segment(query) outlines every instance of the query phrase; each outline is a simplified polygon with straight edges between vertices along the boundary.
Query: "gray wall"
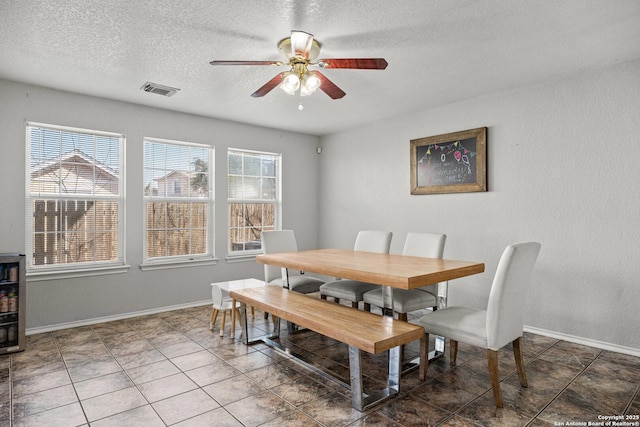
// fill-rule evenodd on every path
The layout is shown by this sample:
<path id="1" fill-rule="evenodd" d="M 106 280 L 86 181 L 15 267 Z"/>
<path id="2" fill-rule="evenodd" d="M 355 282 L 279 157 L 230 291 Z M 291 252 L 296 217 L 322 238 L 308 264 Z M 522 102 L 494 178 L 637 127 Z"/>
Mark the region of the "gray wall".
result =
<path id="1" fill-rule="evenodd" d="M 402 116 L 322 138 L 321 179 L 320 246 L 352 247 L 357 229 L 381 229 L 393 231 L 392 252 L 400 252 L 407 231 L 446 232 L 445 257 L 486 262 L 484 275 L 450 282 L 450 302 L 484 308 L 498 259 L 506 245 L 525 240 L 539 240 L 543 245 L 528 298 L 525 323 L 533 330 L 640 355 L 640 317 L 637 310 L 640 299 L 640 116 L 640 62 L 634 62 L 533 87 L 514 90 Z M 488 193 L 410 196 L 409 140 L 484 126 L 488 126 Z"/>
<path id="2" fill-rule="evenodd" d="M 246 125 L 157 109 L 0 80 L 0 140 L 3 163 L 0 173 L 2 206 L 0 210 L 0 252 L 25 251 L 25 121 L 31 121 L 121 133 L 126 134 L 126 261 L 131 267 L 127 273 L 44 281 L 27 281 L 27 329 L 36 330 L 72 325 L 105 317 L 112 318 L 138 312 L 210 300 L 210 282 L 249 277 L 263 278 L 263 268 L 253 260 L 237 263 L 226 263 L 227 216 L 226 197 L 226 151 L 228 147 L 278 152 L 283 154 L 283 227 L 295 229 L 299 246 L 303 249 L 314 248 L 317 244 L 319 158 L 316 150 L 319 142 L 317 137 Z M 142 140 L 145 136 L 215 145 L 215 188 L 217 203 L 215 208 L 216 256 L 220 259 L 217 265 L 149 271 L 141 271 L 143 236 L 143 179 L 142 172 L 143 150 Z"/>

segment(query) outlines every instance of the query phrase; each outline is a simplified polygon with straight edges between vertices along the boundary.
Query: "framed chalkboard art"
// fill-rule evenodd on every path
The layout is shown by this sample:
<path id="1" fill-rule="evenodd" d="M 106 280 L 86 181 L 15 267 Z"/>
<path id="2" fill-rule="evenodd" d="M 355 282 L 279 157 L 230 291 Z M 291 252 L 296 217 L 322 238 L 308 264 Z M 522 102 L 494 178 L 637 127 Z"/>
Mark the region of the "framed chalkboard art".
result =
<path id="1" fill-rule="evenodd" d="M 410 140 L 410 154 L 411 194 L 418 195 L 431 194 L 474 192 L 482 192 L 487 191 L 486 169 L 486 155 L 487 127 L 473 129 Z"/>

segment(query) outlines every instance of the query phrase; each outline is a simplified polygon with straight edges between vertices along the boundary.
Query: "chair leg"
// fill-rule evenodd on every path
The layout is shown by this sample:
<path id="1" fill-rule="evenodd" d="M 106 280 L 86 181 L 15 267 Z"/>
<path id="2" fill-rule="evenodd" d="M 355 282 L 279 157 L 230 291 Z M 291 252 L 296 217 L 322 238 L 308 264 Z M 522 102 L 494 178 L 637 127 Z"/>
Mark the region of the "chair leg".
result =
<path id="1" fill-rule="evenodd" d="M 255 309 L 252 305 L 251 308 L 251 313 L 253 319 L 255 316 Z"/>
<path id="2" fill-rule="evenodd" d="M 322 295 L 320 296 L 322 300 L 327 300 L 327 295 L 320 294 Z"/>
<path id="3" fill-rule="evenodd" d="M 351 307 L 354 308 L 356 308 L 357 310 L 358 306 L 358 302 L 356 301 L 352 301 L 351 303 Z"/>
<path id="4" fill-rule="evenodd" d="M 456 365 L 457 354 L 458 348 L 458 341 L 452 340 L 450 338 L 450 364 L 452 365 Z"/>
<path id="5" fill-rule="evenodd" d="M 218 313 L 218 309 L 213 309 L 212 312 L 210 322 L 210 330 L 213 330 L 217 317 Z"/>
<path id="6" fill-rule="evenodd" d="M 492 388 L 495 402 L 497 407 L 502 408 L 503 405 L 500 387 L 500 383 L 498 369 L 498 351 L 487 349 L 488 370 L 490 375 Z"/>
<path id="7" fill-rule="evenodd" d="M 406 322 L 408 321 L 407 313 L 398 313 L 398 320 Z"/>
<path id="8" fill-rule="evenodd" d="M 221 325 L 220 330 L 220 334 L 218 334 L 222 337 L 224 334 L 224 329 L 226 317 L 226 310 L 223 310 L 222 313 Z"/>
<path id="9" fill-rule="evenodd" d="M 364 303 L 363 310 L 364 308 L 364 311 L 370 312 L 371 310 L 371 305 L 368 303 Z"/>
<path id="10" fill-rule="evenodd" d="M 521 386 L 524 387 L 528 387 L 528 383 L 526 375 L 524 366 L 523 349 L 523 337 L 520 337 L 513 341 L 512 345 L 513 345 L 514 356 L 517 367 L 518 374 Z"/>
<path id="11" fill-rule="evenodd" d="M 419 379 L 423 382 L 426 378 L 426 374 L 428 366 L 429 359 L 428 358 L 428 350 L 429 334 L 425 333 L 422 337 L 420 343 Z"/>

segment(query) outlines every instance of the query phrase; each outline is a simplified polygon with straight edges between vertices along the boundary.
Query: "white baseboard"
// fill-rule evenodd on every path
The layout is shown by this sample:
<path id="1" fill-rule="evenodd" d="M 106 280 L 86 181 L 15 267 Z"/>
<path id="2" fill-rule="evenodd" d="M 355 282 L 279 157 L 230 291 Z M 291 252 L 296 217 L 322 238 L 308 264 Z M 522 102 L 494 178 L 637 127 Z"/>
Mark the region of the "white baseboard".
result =
<path id="1" fill-rule="evenodd" d="M 136 317 L 170 311 L 206 305 L 212 305 L 210 300 L 196 302 L 176 305 L 157 308 L 122 314 L 95 318 L 72 322 L 63 323 L 26 329 L 25 334 L 30 335 L 77 327 L 85 326 L 113 321 Z"/>
<path id="2" fill-rule="evenodd" d="M 601 349 L 633 356 L 640 357 L 640 349 L 622 346 L 615 344 L 590 339 L 561 333 L 528 326 L 524 326 L 524 330 L 531 333 L 558 339 Z"/>

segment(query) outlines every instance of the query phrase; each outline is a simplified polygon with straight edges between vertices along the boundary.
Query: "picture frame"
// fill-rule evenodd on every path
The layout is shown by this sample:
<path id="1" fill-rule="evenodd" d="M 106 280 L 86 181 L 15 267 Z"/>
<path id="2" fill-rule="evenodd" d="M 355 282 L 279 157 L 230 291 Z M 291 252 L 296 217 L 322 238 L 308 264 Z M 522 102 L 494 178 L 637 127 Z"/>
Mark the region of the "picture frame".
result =
<path id="1" fill-rule="evenodd" d="M 477 192 L 487 192 L 486 164 L 487 126 L 473 129 L 410 140 L 410 175 L 411 195 Z"/>

